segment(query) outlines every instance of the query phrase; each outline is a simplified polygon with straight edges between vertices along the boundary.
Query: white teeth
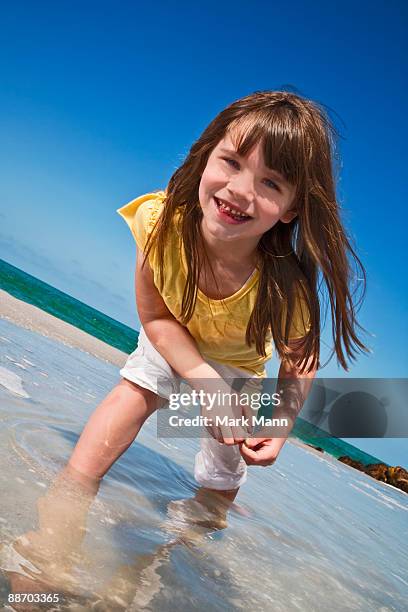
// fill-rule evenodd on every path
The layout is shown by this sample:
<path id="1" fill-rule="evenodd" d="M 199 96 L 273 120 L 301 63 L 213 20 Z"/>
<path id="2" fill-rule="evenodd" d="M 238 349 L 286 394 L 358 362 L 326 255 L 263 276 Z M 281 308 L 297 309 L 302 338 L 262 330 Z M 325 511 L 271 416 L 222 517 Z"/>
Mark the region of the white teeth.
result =
<path id="1" fill-rule="evenodd" d="M 248 218 L 248 215 L 246 215 L 240 212 L 233 210 L 227 205 L 217 200 L 219 204 L 219 206 L 222 210 L 226 211 L 231 214 L 231 216 L 238 218 L 245 219 L 243 218 Z"/>

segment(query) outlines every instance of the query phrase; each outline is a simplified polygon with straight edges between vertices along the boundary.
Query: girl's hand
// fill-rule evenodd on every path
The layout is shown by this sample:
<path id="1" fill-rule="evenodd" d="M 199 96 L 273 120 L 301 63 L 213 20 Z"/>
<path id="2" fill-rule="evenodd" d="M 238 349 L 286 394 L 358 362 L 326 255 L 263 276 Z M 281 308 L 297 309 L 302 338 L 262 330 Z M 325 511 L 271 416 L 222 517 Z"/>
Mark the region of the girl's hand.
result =
<path id="1" fill-rule="evenodd" d="M 242 444 L 247 437 L 253 432 L 251 408 L 248 406 L 241 406 L 239 401 L 234 400 L 231 404 L 227 399 L 218 401 L 218 398 L 228 398 L 232 395 L 233 398 L 239 398 L 239 392 L 235 391 L 225 380 L 220 377 L 199 382 L 201 390 L 208 394 L 207 397 L 211 396 L 217 400 L 208 404 L 201 402 L 201 415 L 207 419 L 207 423 L 206 428 L 213 438 L 226 445 Z"/>
<path id="2" fill-rule="evenodd" d="M 251 434 L 253 430 L 249 416 L 247 407 L 241 408 L 239 412 L 239 416 L 244 419 L 248 417 L 248 427 L 244 424 L 239 424 L 238 411 L 217 406 L 212 413 L 205 413 L 205 409 L 201 408 L 201 414 L 212 422 L 205 426 L 205 427 L 212 437 L 222 444 L 231 445 L 242 444 L 245 440 Z M 237 423 L 237 425 L 216 425 L 217 415 L 219 418 L 226 417 Z"/>
<path id="3" fill-rule="evenodd" d="M 268 466 L 273 464 L 276 460 L 281 449 L 286 441 L 287 438 L 247 438 L 243 443 L 239 445 L 240 452 L 247 465 Z"/>

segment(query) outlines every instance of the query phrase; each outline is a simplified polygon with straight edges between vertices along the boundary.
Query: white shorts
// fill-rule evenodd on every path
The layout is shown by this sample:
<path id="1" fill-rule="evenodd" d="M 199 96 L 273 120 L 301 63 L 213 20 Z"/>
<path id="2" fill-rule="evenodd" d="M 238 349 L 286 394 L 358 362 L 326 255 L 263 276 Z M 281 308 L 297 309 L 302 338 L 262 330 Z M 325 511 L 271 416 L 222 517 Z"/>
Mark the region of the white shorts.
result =
<path id="1" fill-rule="evenodd" d="M 247 479 L 247 466 L 240 453 L 237 445 L 227 446 L 210 437 L 211 438 L 201 438 L 201 448 L 195 458 L 194 477 L 201 486 L 219 490 L 228 490 L 235 489 L 242 485 Z M 128 358 L 124 366 L 120 371 L 120 375 L 124 378 L 154 392 L 161 397 L 169 399 L 171 393 L 179 393 L 182 379 L 171 367 L 157 350 L 153 346 L 141 327 L 137 348 Z M 223 378 L 258 378 L 241 369 L 224 365 L 212 360 L 206 360 Z"/>

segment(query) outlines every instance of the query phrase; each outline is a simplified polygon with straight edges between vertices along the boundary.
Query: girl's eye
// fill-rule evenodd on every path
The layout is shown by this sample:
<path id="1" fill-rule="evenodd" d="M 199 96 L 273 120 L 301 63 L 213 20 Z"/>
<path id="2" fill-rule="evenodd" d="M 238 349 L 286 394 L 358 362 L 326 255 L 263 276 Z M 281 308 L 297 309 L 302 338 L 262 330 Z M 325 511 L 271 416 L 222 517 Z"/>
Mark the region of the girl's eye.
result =
<path id="1" fill-rule="evenodd" d="M 237 161 L 230 158 L 223 158 L 224 161 L 229 165 L 235 168 L 239 168 L 239 164 Z M 281 191 L 280 190 L 278 186 L 273 180 L 269 179 L 265 179 L 266 183 L 270 187 L 277 190 L 277 191 Z"/>
<path id="2" fill-rule="evenodd" d="M 270 179 L 266 179 L 266 183 L 271 187 L 279 191 L 279 189 L 277 185 L 274 181 Z"/>
<path id="3" fill-rule="evenodd" d="M 223 158 L 227 163 L 227 164 L 232 166 L 236 168 L 239 167 L 239 163 L 235 160 L 228 158 Z"/>

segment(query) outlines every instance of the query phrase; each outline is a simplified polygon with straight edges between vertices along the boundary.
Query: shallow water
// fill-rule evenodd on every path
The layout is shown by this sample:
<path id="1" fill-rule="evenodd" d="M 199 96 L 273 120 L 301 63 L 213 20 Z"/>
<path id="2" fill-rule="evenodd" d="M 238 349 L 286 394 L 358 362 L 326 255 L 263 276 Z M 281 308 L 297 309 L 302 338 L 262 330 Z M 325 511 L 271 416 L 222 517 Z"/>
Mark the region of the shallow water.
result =
<path id="1" fill-rule="evenodd" d="M 380 483 L 326 455 L 322 455 L 291 441 L 285 445 L 274 468 L 249 468 L 249 477 L 228 513 L 226 529 L 218 529 L 192 524 L 189 516 L 205 512 L 194 499 L 198 488 L 192 475 L 194 456 L 198 449 L 199 440 L 157 440 L 154 414 L 145 424 L 136 441 L 109 472 L 84 518 L 85 533 L 67 568 L 60 557 L 47 574 L 60 591 L 65 590 L 64 603 L 53 608 L 63 610 L 161 610 L 234 610 L 258 608 L 264 610 L 405 610 L 408 593 L 408 553 L 406 548 L 408 520 L 407 495 Z M 11 578 L 32 576 L 36 566 L 32 566 L 9 547 L 18 537 L 31 531 L 38 532 L 38 507 L 42 508 L 42 530 L 61 530 L 61 546 L 74 550 L 75 528 L 80 532 L 80 521 L 64 533 L 60 512 L 74 516 L 77 501 L 69 496 L 63 508 L 58 508 L 58 494 L 53 501 L 47 491 L 64 465 L 88 417 L 96 405 L 119 380 L 117 368 L 81 352 L 0 320 L 0 531 L 0 596 L 5 603 L 11 588 Z"/>

